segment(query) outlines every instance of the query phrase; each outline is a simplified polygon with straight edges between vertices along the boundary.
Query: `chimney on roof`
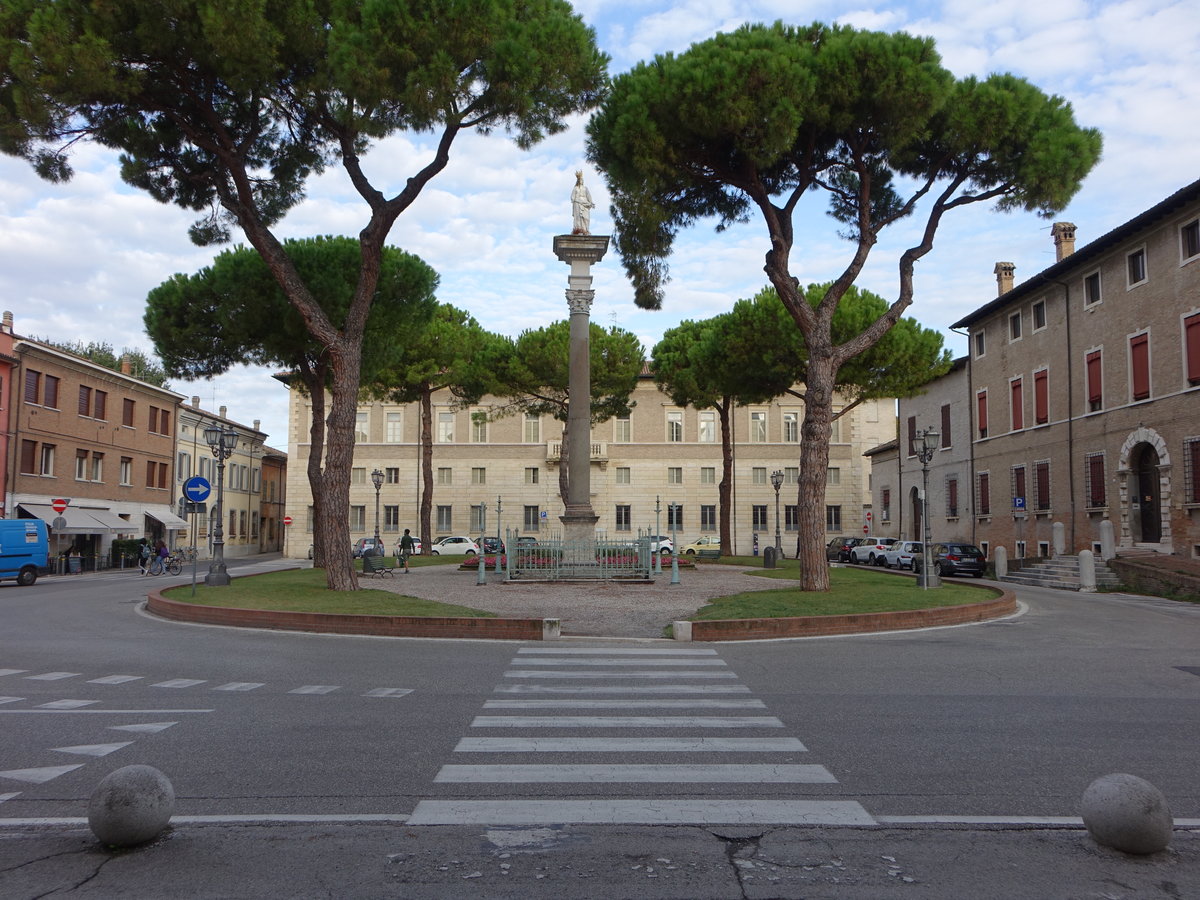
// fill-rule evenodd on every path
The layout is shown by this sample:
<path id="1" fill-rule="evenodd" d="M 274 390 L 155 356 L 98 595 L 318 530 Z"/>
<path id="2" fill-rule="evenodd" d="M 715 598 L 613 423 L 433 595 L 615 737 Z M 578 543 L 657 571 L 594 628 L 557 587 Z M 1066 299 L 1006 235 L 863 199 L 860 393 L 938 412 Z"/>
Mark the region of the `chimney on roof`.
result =
<path id="1" fill-rule="evenodd" d="M 120 373 L 127 376 L 132 374 L 132 362 L 128 355 L 122 355 L 120 362 Z"/>
<path id="2" fill-rule="evenodd" d="M 1005 294 L 1013 289 L 1014 283 L 1015 264 L 1011 262 L 1002 262 L 995 263 L 994 272 L 997 282 L 997 296 Z"/>
<path id="3" fill-rule="evenodd" d="M 191 398 L 191 406 L 197 409 L 199 408 L 200 400 L 200 396 L 193 395 Z"/>
<path id="4" fill-rule="evenodd" d="M 1076 227 L 1073 223 L 1065 222 L 1057 222 L 1052 227 L 1052 234 L 1056 251 L 1056 262 L 1061 260 L 1074 253 L 1075 247 L 1075 233 Z"/>
<path id="5" fill-rule="evenodd" d="M 260 427 L 261 421 L 260 419 L 253 419 L 253 430 L 260 431 Z"/>
<path id="6" fill-rule="evenodd" d="M 13 313 L 10 311 L 3 311 L 2 325 L 0 325 L 0 330 L 6 333 L 12 333 L 13 329 Z"/>
<path id="7" fill-rule="evenodd" d="M 219 416 L 222 418 L 227 418 L 227 406 L 223 405 L 219 407 Z"/>

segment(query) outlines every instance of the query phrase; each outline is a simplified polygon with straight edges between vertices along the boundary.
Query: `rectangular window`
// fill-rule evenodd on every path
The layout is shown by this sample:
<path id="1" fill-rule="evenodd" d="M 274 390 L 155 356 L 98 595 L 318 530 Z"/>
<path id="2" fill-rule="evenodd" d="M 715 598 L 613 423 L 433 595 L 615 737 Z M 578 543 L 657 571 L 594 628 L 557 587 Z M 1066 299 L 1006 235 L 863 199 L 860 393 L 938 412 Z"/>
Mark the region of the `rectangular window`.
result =
<path id="1" fill-rule="evenodd" d="M 678 485 L 683 483 L 682 467 L 676 467 L 672 466 L 667 468 L 667 480 L 668 484 Z"/>
<path id="2" fill-rule="evenodd" d="M 615 530 L 619 532 L 628 532 L 632 530 L 631 517 L 631 505 L 620 504 L 615 506 Z"/>
<path id="3" fill-rule="evenodd" d="M 666 428 L 667 426 L 666 439 L 669 442 L 683 442 L 683 415 L 682 411 L 667 411 Z"/>
<path id="4" fill-rule="evenodd" d="M 891 491 L 888 487 L 881 489 L 881 522 L 890 522 L 891 518 Z"/>
<path id="5" fill-rule="evenodd" d="M 384 505 L 383 510 L 383 530 L 387 532 L 399 532 L 399 505 Z"/>
<path id="6" fill-rule="evenodd" d="M 1011 314 L 1009 318 L 1009 341 L 1013 342 L 1021 339 L 1022 335 L 1022 320 L 1020 311 Z"/>
<path id="7" fill-rule="evenodd" d="M 766 442 L 767 438 L 767 415 L 765 411 L 752 411 L 750 414 L 750 429 L 749 440 L 752 442 Z"/>
<path id="8" fill-rule="evenodd" d="M 628 467 L 616 467 L 615 474 L 615 483 L 619 485 L 627 485 L 631 484 L 631 469 Z"/>
<path id="9" fill-rule="evenodd" d="M 350 485 L 366 485 L 366 471 L 365 467 L 352 467 L 351 472 Z M 231 487 L 234 480 L 234 471 L 231 471 Z M 236 470 L 236 466 L 230 466 L 230 470 Z"/>
<path id="10" fill-rule="evenodd" d="M 122 403 L 122 425 L 126 427 L 134 428 L 135 406 L 135 401 L 128 398 L 123 398 Z"/>
<path id="11" fill-rule="evenodd" d="M 1047 323 L 1046 314 L 1046 304 L 1045 300 L 1038 300 L 1033 303 L 1031 308 L 1033 327 L 1034 333 L 1045 328 Z"/>
<path id="12" fill-rule="evenodd" d="M 827 467 L 827 486 L 840 486 L 840 468 L 836 467 Z"/>
<path id="13" fill-rule="evenodd" d="M 59 408 L 58 396 L 60 379 L 54 376 L 46 375 L 44 378 L 44 384 L 42 405 L 48 408 L 55 409 Z"/>
<path id="14" fill-rule="evenodd" d="M 834 418 L 831 425 L 830 443 L 838 443 L 842 441 L 841 434 L 841 427 L 842 423 L 840 418 Z M 840 414 L 840 410 L 834 410 L 834 415 L 837 416 Z"/>
<path id="15" fill-rule="evenodd" d="M 539 484 L 539 469 L 535 467 L 526 467 L 524 470 L 524 480 L 525 484 Z"/>
<path id="16" fill-rule="evenodd" d="M 486 484 L 486 467 L 472 467 L 471 472 L 471 483 L 474 485 L 481 485 Z"/>
<path id="17" fill-rule="evenodd" d="M 1146 252 L 1143 247 L 1128 254 L 1126 259 L 1127 275 L 1127 287 L 1133 287 L 1139 285 L 1147 280 Z"/>
<path id="18" fill-rule="evenodd" d="M 369 441 L 369 413 L 365 411 L 357 411 L 355 421 L 355 434 L 354 438 L 356 443 Z"/>
<path id="19" fill-rule="evenodd" d="M 1103 407 L 1102 355 L 1100 350 L 1095 350 L 1087 353 L 1085 358 L 1086 362 L 1086 375 L 1089 411 L 1098 411 Z"/>
<path id="20" fill-rule="evenodd" d="M 1185 469 L 1185 504 L 1200 504 L 1200 437 L 1189 437 L 1183 441 Z"/>
<path id="21" fill-rule="evenodd" d="M 949 475 L 945 481 L 946 515 L 949 518 L 957 518 L 959 514 L 958 479 L 956 475 Z"/>
<path id="22" fill-rule="evenodd" d="M 23 398 L 23 403 L 37 405 L 39 400 L 41 379 L 41 373 L 33 370 L 26 370 L 25 375 Z"/>
<path id="23" fill-rule="evenodd" d="M 146 486 L 152 488 L 155 486 L 157 479 L 157 463 L 153 461 L 147 461 L 146 466 Z"/>
<path id="24" fill-rule="evenodd" d="M 437 484 L 442 485 L 449 485 L 453 484 L 453 470 L 449 467 L 438 467 L 437 472 Z"/>
<path id="25" fill-rule="evenodd" d="M 99 390 L 94 391 L 93 408 L 93 417 L 99 420 L 106 420 L 107 392 Z"/>
<path id="26" fill-rule="evenodd" d="M 783 412 L 783 441 L 791 443 L 799 443 L 799 417 L 797 412 Z"/>
<path id="27" fill-rule="evenodd" d="M 455 414 L 452 412 L 438 412 L 438 421 L 437 442 L 444 443 L 449 443 L 454 441 L 454 436 Z"/>
<path id="28" fill-rule="evenodd" d="M 540 508 L 536 505 L 526 505 L 524 508 L 524 517 L 523 515 L 524 530 L 528 532 L 536 532 L 539 530 L 541 521 L 540 516 Z"/>
<path id="29" fill-rule="evenodd" d="M 986 472 L 981 472 L 976 474 L 976 494 L 975 505 L 978 516 L 986 516 L 990 515 L 990 475 Z"/>
<path id="30" fill-rule="evenodd" d="M 907 434 L 908 438 L 907 445 L 907 455 L 911 457 L 915 456 L 917 451 L 917 434 L 916 415 L 907 417 Z"/>
<path id="31" fill-rule="evenodd" d="M 147 429 L 149 433 L 157 433 L 158 429 L 158 407 L 150 406 L 148 410 L 147 423 Z"/>
<path id="32" fill-rule="evenodd" d="M 1045 424 L 1049 421 L 1048 412 L 1048 370 L 1043 369 L 1034 373 L 1035 424 Z"/>
<path id="33" fill-rule="evenodd" d="M 90 416 L 92 401 L 92 388 L 82 385 L 79 387 L 78 404 L 78 416 Z"/>
<path id="34" fill-rule="evenodd" d="M 247 533 L 247 510 L 239 510 L 239 527 L 238 534 L 240 538 L 245 538 Z"/>
<path id="35" fill-rule="evenodd" d="M 350 530 L 353 532 L 364 532 L 366 529 L 366 505 L 350 505 L 349 516 Z"/>
<path id="36" fill-rule="evenodd" d="M 1101 291 L 1101 282 L 1100 273 L 1097 271 L 1086 276 L 1083 281 L 1084 297 L 1084 303 L 1085 307 L 1093 305 L 1100 302 L 1102 298 Z"/>
<path id="37" fill-rule="evenodd" d="M 752 506 L 752 526 L 755 531 L 768 531 L 768 526 L 767 505 L 763 504 L 756 504 Z"/>
<path id="38" fill-rule="evenodd" d="M 40 463 L 39 474 L 45 476 L 54 476 L 55 449 L 55 445 L 49 444 L 42 444 L 40 450 Z"/>
<path id="39" fill-rule="evenodd" d="M 484 528 L 485 521 L 484 506 L 472 504 L 469 508 L 470 510 L 470 521 L 468 531 L 473 534 L 481 533 Z"/>
<path id="40" fill-rule="evenodd" d="M 632 441 L 631 426 L 631 420 L 629 416 L 616 418 L 615 422 L 614 441 L 622 443 L 628 443 Z"/>
<path id="41" fill-rule="evenodd" d="M 164 462 L 159 464 L 158 475 L 158 481 L 157 488 L 165 490 L 168 486 L 169 465 Z"/>
<path id="42" fill-rule="evenodd" d="M 984 356 L 986 351 L 985 331 L 981 330 L 973 333 L 974 354 L 976 358 L 980 358 Z"/>
<path id="43" fill-rule="evenodd" d="M 700 506 L 700 528 L 702 532 L 709 532 L 716 531 L 717 527 L 717 509 L 716 505 L 706 504 Z"/>
<path id="44" fill-rule="evenodd" d="M 21 440 L 20 471 L 23 474 L 37 474 L 36 464 L 37 458 L 37 442 L 29 440 Z"/>
<path id="45" fill-rule="evenodd" d="M 1020 430 L 1024 427 L 1023 422 L 1023 382 L 1021 377 L 1010 380 L 1010 389 L 1011 403 L 1010 407 L 1011 415 L 1011 430 L 1015 431 Z"/>
<path id="46" fill-rule="evenodd" d="M 103 482 L 103 471 L 104 453 L 93 452 L 92 456 L 91 475 L 91 480 L 95 482 Z"/>
<path id="47" fill-rule="evenodd" d="M 684 507 L 680 504 L 670 503 L 667 507 L 667 528 L 676 530 L 684 528 L 683 517 Z"/>
<path id="48" fill-rule="evenodd" d="M 1180 230 L 1182 262 L 1200 256 L 1200 219 L 1184 224 Z"/>
<path id="49" fill-rule="evenodd" d="M 698 416 L 698 441 L 704 443 L 714 443 L 716 440 L 716 417 L 714 411 L 701 411 Z"/>
<path id="50" fill-rule="evenodd" d="M 531 413 L 526 413 L 523 422 L 523 441 L 526 443 L 536 443 L 540 442 L 540 421 L 538 415 Z"/>
<path id="51" fill-rule="evenodd" d="M 1147 399 L 1150 395 L 1149 352 L 1148 339 L 1148 332 L 1131 337 L 1129 341 L 1130 354 L 1131 394 L 1133 400 L 1140 400 Z"/>
<path id="52" fill-rule="evenodd" d="M 1014 511 L 1024 511 L 1026 507 L 1026 470 L 1024 465 L 1011 466 L 1010 474 L 1011 478 L 1011 485 L 1012 507 Z"/>
<path id="53" fill-rule="evenodd" d="M 980 439 L 988 437 L 988 410 L 987 393 L 986 389 L 977 392 L 977 426 Z"/>
<path id="54" fill-rule="evenodd" d="M 163 408 L 160 413 L 159 432 L 164 435 L 171 435 L 171 412 Z"/>
<path id="55" fill-rule="evenodd" d="M 715 468 L 716 467 L 709 466 L 700 468 L 700 483 L 703 485 L 711 485 L 716 483 Z"/>
<path id="56" fill-rule="evenodd" d="M 385 484 L 397 484 L 400 482 L 399 469 L 398 467 L 385 467 Z"/>
<path id="57" fill-rule="evenodd" d="M 943 404 L 941 407 L 941 439 L 940 446 L 944 449 L 952 448 L 952 428 L 951 409 L 950 404 Z"/>
<path id="58" fill-rule="evenodd" d="M 397 443 L 403 441 L 403 423 L 402 414 L 397 412 L 390 412 L 386 414 L 385 425 L 385 441 L 391 443 Z"/>
<path id="59" fill-rule="evenodd" d="M 1184 334 L 1185 368 L 1186 377 L 1189 384 L 1194 385 L 1200 384 L 1200 312 L 1184 317 Z"/>
<path id="60" fill-rule="evenodd" d="M 479 410 L 471 412 L 471 421 L 472 425 L 471 436 L 471 442 L 476 443 L 486 443 L 488 439 L 487 434 L 487 429 L 488 421 L 486 412 Z"/>
<path id="61" fill-rule="evenodd" d="M 436 528 L 438 532 L 444 534 L 453 530 L 452 506 L 448 505 L 438 505 L 436 511 Z"/>
<path id="62" fill-rule="evenodd" d="M 1046 511 L 1050 509 L 1051 498 L 1050 489 L 1050 460 L 1041 460 L 1034 463 L 1034 488 L 1035 510 L 1040 511 Z"/>
<path id="63" fill-rule="evenodd" d="M 763 485 L 767 484 L 767 471 L 766 467 L 752 467 L 752 483 L 758 485 Z"/>
<path id="64" fill-rule="evenodd" d="M 123 486 L 132 486 L 132 468 L 133 462 L 132 458 L 126 457 L 122 457 L 119 464 L 119 483 Z"/>
<path id="65" fill-rule="evenodd" d="M 784 475 L 784 484 L 795 485 L 799 483 L 799 467 L 784 467 L 783 471 Z"/>
<path id="66" fill-rule="evenodd" d="M 88 463 L 89 455 L 87 450 L 77 449 L 75 480 L 87 480 L 88 470 Z"/>
<path id="67" fill-rule="evenodd" d="M 841 519 L 841 506 L 826 506 L 826 528 L 827 532 L 839 532 L 842 530 Z"/>
<path id="68" fill-rule="evenodd" d="M 788 532 L 798 532 L 798 506 L 795 504 L 788 504 L 784 506 L 784 530 Z"/>

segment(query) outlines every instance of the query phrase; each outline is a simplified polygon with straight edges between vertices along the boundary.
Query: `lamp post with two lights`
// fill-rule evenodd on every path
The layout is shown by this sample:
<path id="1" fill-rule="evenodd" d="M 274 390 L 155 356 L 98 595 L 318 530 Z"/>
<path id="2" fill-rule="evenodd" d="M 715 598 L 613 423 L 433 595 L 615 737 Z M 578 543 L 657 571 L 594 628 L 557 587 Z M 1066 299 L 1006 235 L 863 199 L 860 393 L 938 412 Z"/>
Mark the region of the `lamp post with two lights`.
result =
<path id="1" fill-rule="evenodd" d="M 205 577 L 205 584 L 212 586 L 226 586 L 230 584 L 224 558 L 224 536 L 223 527 L 224 509 L 223 496 L 225 461 L 231 456 L 237 446 L 239 435 L 235 430 L 215 423 L 204 429 L 204 437 L 217 461 L 217 496 L 215 522 L 213 534 L 213 556 L 208 573 Z"/>
<path id="2" fill-rule="evenodd" d="M 931 426 L 916 433 L 911 449 L 921 462 L 923 479 L 923 494 L 921 504 L 922 534 L 922 565 L 918 583 L 924 589 L 940 587 L 940 576 L 934 571 L 931 557 L 929 508 L 928 499 L 928 483 L 929 463 L 932 459 L 940 440 L 940 433 Z"/>

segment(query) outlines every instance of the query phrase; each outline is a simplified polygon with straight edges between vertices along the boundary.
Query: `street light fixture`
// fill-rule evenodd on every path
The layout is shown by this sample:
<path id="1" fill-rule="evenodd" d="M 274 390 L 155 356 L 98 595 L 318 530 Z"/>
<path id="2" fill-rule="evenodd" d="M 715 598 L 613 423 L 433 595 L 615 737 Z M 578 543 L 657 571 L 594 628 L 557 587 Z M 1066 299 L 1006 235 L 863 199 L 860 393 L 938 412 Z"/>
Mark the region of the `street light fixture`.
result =
<path id="1" fill-rule="evenodd" d="M 376 555 L 382 556 L 382 549 L 380 533 L 380 491 L 385 479 L 385 474 L 377 468 L 371 472 L 371 480 L 374 486 L 376 495 L 374 529 L 374 535 Z"/>
<path id="2" fill-rule="evenodd" d="M 785 478 L 784 473 L 780 470 L 776 470 L 770 475 L 770 480 L 775 492 L 775 554 L 777 559 L 782 558 L 782 554 L 780 524 L 780 490 Z"/>
<path id="3" fill-rule="evenodd" d="M 656 495 L 656 503 L 655 507 L 656 517 L 656 525 L 655 532 L 652 543 L 659 543 L 657 551 L 652 554 L 652 574 L 662 575 L 661 562 L 661 546 L 659 537 L 661 530 L 661 504 L 660 495 Z"/>
<path id="4" fill-rule="evenodd" d="M 237 446 L 239 435 L 235 430 L 215 423 L 204 429 L 204 437 L 217 461 L 217 496 L 215 522 L 213 534 L 213 556 L 208 573 L 205 577 L 205 584 L 213 586 L 228 586 L 230 582 L 224 559 L 224 543 L 223 522 L 224 514 L 223 491 L 225 460 L 231 456 Z"/>
<path id="5" fill-rule="evenodd" d="M 911 449 L 921 462 L 923 478 L 923 495 L 921 506 L 923 532 L 922 541 L 922 566 L 919 582 L 922 588 L 940 587 L 940 577 L 933 569 L 931 557 L 929 508 L 928 501 L 928 480 L 929 464 L 940 442 L 940 433 L 931 426 L 917 433 Z"/>

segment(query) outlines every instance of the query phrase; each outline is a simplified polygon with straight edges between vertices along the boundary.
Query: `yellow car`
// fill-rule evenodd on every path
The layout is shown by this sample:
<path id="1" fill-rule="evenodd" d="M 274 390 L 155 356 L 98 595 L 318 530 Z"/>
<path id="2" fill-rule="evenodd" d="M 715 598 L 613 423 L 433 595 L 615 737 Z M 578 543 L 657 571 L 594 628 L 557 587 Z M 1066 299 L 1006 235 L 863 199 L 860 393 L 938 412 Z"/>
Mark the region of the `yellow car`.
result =
<path id="1" fill-rule="evenodd" d="M 704 536 L 691 543 L 682 546 L 679 551 L 683 555 L 695 555 L 701 551 L 715 551 L 719 553 L 721 548 L 721 542 L 719 536 Z"/>

